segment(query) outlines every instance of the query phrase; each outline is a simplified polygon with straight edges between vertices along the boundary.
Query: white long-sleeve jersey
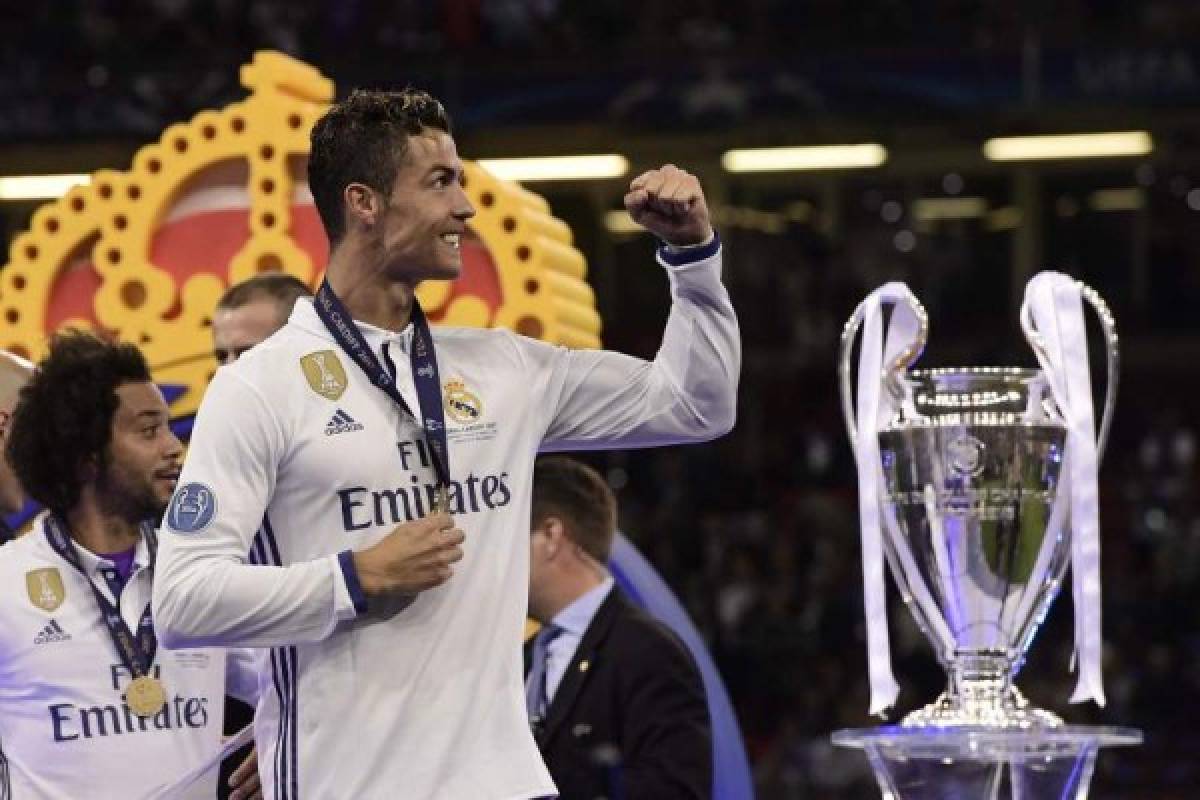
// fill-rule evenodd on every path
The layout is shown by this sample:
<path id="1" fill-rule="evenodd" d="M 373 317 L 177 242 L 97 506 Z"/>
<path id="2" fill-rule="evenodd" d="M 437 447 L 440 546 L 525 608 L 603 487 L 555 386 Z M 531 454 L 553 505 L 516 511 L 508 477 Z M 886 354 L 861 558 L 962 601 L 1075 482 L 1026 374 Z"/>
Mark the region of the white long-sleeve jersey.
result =
<path id="1" fill-rule="evenodd" d="M 151 717 L 139 718 L 124 703 L 124 694 L 133 677 L 121 661 L 86 578 L 52 548 L 40 519 L 28 534 L 0 547 L 0 799 L 10 800 L 80 800 L 84 798 L 148 798 L 157 787 L 177 780 L 220 750 L 225 691 L 253 703 L 258 695 L 258 659 L 249 652 L 190 648 L 167 652 L 159 646 L 152 669 L 167 691 L 167 706 Z M 113 563 L 76 546 L 81 564 L 100 591 L 117 606 L 129 630 L 136 631 L 152 586 L 145 541 L 135 551 L 134 569 L 118 598 L 114 598 L 101 572 L 113 569 Z M 216 793 L 215 772 L 179 798 L 212 798 Z"/>
<path id="2" fill-rule="evenodd" d="M 164 519 L 155 581 L 154 620 L 165 646 L 234 645 L 270 647 L 271 686 L 262 692 L 255 724 L 265 796 L 274 800 L 306 798 L 389 798 L 494 800 L 543 797 L 556 793 L 527 725 L 520 647 L 527 604 L 532 466 L 538 451 L 648 446 L 708 440 L 732 428 L 741 352 L 736 317 L 720 279 L 720 248 L 715 244 L 692 261 L 658 255 L 668 270 L 673 302 L 661 347 L 653 363 L 613 352 L 568 350 L 500 330 L 434 328 L 433 335 L 443 389 L 451 475 L 450 510 L 466 537 L 464 557 L 447 583 L 405 602 L 364 599 L 348 553 L 375 544 L 398 524 L 427 515 L 437 484 L 421 429 L 340 350 L 307 300 L 298 302 L 285 328 L 216 375 L 202 403 L 177 493 Z M 397 334 L 357 324 L 378 358 L 386 345 L 397 365 L 396 386 L 412 410 L 419 408 L 407 360 L 412 328 Z"/>

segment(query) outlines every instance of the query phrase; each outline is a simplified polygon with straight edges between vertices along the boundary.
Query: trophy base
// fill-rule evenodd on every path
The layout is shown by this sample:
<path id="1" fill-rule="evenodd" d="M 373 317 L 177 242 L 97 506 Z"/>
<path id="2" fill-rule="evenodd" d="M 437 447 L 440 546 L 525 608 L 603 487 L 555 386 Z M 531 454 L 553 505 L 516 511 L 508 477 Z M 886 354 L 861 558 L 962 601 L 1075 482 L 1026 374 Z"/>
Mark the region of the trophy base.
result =
<path id="1" fill-rule="evenodd" d="M 1142 732 L 1123 727 L 1062 726 L 1047 730 L 928 729 L 888 726 L 868 729 L 845 729 L 831 735 L 834 745 L 863 749 L 868 757 L 885 800 L 964 800 L 971 797 L 990 800 L 1086 800 L 1098 752 L 1100 747 L 1137 745 L 1142 742 Z"/>
<path id="2" fill-rule="evenodd" d="M 1018 730 L 1051 729 L 1063 726 L 1063 720 L 1053 713 L 1033 707 L 1013 684 L 999 681 L 964 685 L 959 692 L 947 691 L 941 694 L 936 701 L 905 716 L 900 725 L 906 728 L 953 728 L 976 727 L 998 730 Z"/>

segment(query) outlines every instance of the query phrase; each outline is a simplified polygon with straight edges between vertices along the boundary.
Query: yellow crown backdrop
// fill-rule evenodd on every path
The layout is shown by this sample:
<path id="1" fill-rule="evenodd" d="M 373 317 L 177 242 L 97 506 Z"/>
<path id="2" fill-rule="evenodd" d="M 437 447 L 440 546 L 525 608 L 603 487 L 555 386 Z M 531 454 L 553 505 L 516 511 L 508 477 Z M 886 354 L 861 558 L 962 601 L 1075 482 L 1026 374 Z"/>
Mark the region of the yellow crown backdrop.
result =
<path id="1" fill-rule="evenodd" d="M 168 394 L 174 418 L 193 414 L 216 365 L 211 353 L 211 315 L 224 288 L 262 271 L 287 271 L 314 288 L 324 271 L 329 249 L 305 180 L 310 128 L 333 100 L 335 86 L 314 68 L 277 52 L 263 51 L 241 68 L 240 79 L 250 96 L 219 110 L 203 110 L 188 122 L 168 127 L 157 142 L 139 149 L 128 172 L 103 170 L 62 198 L 38 208 L 27 231 L 13 239 L 7 264 L 0 272 L 0 346 L 34 359 L 42 357 L 50 333 L 69 325 L 105 333 L 141 346 L 159 384 L 175 388 Z M 478 212 L 462 245 L 464 273 L 454 282 L 426 282 L 417 293 L 434 324 L 504 328 L 569 347 L 599 347 L 600 320 L 586 275 L 586 263 L 565 223 L 552 216 L 544 198 L 466 163 L 467 191 Z"/>

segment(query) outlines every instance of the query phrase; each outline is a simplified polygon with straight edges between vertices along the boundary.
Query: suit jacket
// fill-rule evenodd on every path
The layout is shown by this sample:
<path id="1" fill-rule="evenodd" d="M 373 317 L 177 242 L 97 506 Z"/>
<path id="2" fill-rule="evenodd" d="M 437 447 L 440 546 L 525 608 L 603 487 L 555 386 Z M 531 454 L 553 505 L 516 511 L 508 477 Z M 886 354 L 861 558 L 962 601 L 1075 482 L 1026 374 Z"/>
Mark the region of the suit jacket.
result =
<path id="1" fill-rule="evenodd" d="M 701 676 L 688 650 L 667 627 L 633 605 L 614 587 L 597 611 L 585 633 L 548 708 L 545 721 L 534 735 L 563 800 L 668 800 L 712 797 L 711 723 Z M 527 642 L 525 664 L 528 673 L 532 645 Z"/>

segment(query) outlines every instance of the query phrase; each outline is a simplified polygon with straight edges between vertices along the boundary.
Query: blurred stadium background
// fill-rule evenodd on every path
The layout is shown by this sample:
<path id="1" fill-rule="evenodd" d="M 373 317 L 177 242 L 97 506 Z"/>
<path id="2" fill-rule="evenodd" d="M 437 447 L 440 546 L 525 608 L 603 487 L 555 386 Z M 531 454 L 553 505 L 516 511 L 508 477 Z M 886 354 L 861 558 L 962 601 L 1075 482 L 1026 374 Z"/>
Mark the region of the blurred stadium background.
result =
<path id="1" fill-rule="evenodd" d="M 1097 287 L 1117 315 L 1124 363 L 1113 439 L 1101 476 L 1107 708 L 1069 707 L 1070 597 L 1059 598 L 1020 681 L 1031 699 L 1079 723 L 1118 723 L 1145 729 L 1145 746 L 1101 755 L 1092 796 L 1107 798 L 1192 798 L 1200 786 L 1199 737 L 1187 723 L 1200 705 L 1200 511 L 1196 503 L 1200 368 L 1200 5 L 1190 0 L 857 0 L 664 1 L 572 0 L 254 0 L 58 0 L 0 7 L 0 175 L 57 174 L 127 167 L 133 152 L 172 123 L 242 96 L 236 72 L 256 48 L 277 48 L 315 65 L 340 87 L 418 85 L 442 97 L 456 120 L 460 152 L 468 159 L 617 152 L 630 162 L 625 177 L 530 182 L 572 228 L 589 265 L 608 347 L 650 357 L 668 305 L 665 283 L 649 264 L 654 242 L 629 230 L 619 210 L 625 182 L 639 171 L 669 160 L 701 175 L 726 245 L 726 279 L 741 317 L 746 353 L 737 430 L 708 447 L 590 455 L 620 494 L 622 528 L 680 595 L 706 638 L 733 696 L 762 798 L 851 798 L 879 796 L 861 753 L 833 751 L 827 736 L 834 728 L 868 725 L 854 472 L 834 387 L 836 338 L 855 303 L 886 279 L 906 280 L 931 311 L 933 339 L 922 365 L 1033 364 L 1015 321 L 1023 284 L 1039 268 L 1063 270 Z M 1138 156 L 993 162 L 981 147 L 991 137 L 1105 131 L 1148 131 L 1152 148 Z M 727 170 L 722 155 L 734 148 L 867 143 L 887 150 L 881 166 L 746 173 Z M 903 712 L 930 700 L 942 686 L 941 671 L 893 592 L 892 625 Z M 36 200 L 0 200 L 0 230 L 6 243 L 28 225 Z"/>

